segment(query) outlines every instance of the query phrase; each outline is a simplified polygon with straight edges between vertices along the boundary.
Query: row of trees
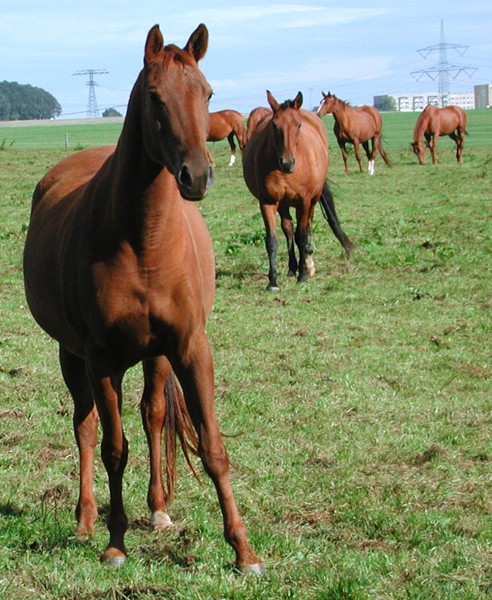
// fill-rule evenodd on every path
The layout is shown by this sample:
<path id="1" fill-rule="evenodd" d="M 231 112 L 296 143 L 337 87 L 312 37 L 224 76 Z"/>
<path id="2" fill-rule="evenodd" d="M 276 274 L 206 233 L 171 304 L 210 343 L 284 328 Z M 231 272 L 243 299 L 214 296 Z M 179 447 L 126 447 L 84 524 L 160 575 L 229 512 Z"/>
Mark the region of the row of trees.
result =
<path id="1" fill-rule="evenodd" d="M 0 121 L 13 120 L 48 119 L 57 117 L 61 114 L 62 109 L 59 103 L 51 94 L 44 90 L 30 85 L 25 85 L 14 82 L 4 81 L 0 83 Z"/>

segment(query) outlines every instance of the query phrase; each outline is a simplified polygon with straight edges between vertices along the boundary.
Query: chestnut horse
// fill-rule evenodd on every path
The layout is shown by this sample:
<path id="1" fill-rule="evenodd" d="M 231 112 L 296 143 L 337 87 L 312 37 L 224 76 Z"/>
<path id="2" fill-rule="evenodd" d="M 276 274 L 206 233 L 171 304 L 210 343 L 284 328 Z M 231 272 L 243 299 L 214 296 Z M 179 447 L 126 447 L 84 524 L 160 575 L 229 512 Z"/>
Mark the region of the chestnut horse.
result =
<path id="1" fill-rule="evenodd" d="M 150 29 L 145 46 L 144 64 L 131 93 L 126 119 L 117 146 L 85 150 L 61 161 L 46 174 L 35 189 L 24 255 L 25 286 L 28 304 L 39 325 L 58 342 L 62 374 L 74 400 L 74 428 L 80 456 L 80 493 L 76 511 L 79 536 L 93 534 L 97 511 L 93 487 L 93 464 L 99 417 L 103 431 L 101 454 L 109 478 L 110 506 L 108 525 L 110 540 L 100 560 L 119 567 L 127 556 L 124 540 L 127 524 L 122 495 L 122 481 L 129 451 L 121 416 L 123 376 L 129 367 L 142 361 L 144 382 L 141 413 L 150 452 L 150 480 L 147 498 L 153 529 L 163 529 L 172 524 L 166 510 L 173 493 L 176 432 L 184 449 L 194 444 L 206 470 L 215 485 L 223 515 L 225 537 L 235 550 L 237 567 L 244 571 L 262 571 L 261 563 L 250 546 L 232 492 L 228 472 L 228 461 L 214 410 L 214 368 L 205 329 L 205 319 L 213 303 L 215 271 L 213 249 L 206 225 L 193 201 L 204 197 L 214 175 L 207 157 L 206 138 L 209 126 L 208 102 L 212 90 L 197 65 L 208 47 L 208 30 L 201 24 L 192 34 L 184 48 L 165 44 L 158 25 Z M 163 484 L 161 470 L 161 432 L 166 428 L 167 493 Z M 182 387 L 184 400 L 174 378 L 174 372 Z"/>
<path id="2" fill-rule="evenodd" d="M 236 137 L 238 141 L 241 152 L 245 143 L 245 132 L 243 115 L 235 110 L 224 110 L 210 113 L 210 126 L 207 141 L 214 142 L 227 138 L 231 151 L 230 161 L 228 166 L 232 166 L 235 162 L 236 158 L 236 146 L 233 138 Z"/>
<path id="3" fill-rule="evenodd" d="M 326 182 L 329 161 L 326 129 L 321 120 L 312 112 L 301 109 L 303 97 L 300 91 L 294 100 L 288 100 L 280 105 L 268 90 L 266 95 L 273 113 L 260 121 L 243 151 L 243 170 L 245 181 L 251 193 L 258 199 L 266 230 L 266 247 L 269 259 L 268 291 L 278 291 L 276 260 L 278 241 L 276 230 L 276 212 L 280 215 L 282 229 L 286 237 L 289 259 L 289 275 L 294 276 L 298 271 L 298 282 L 306 281 L 308 275 L 314 275 L 313 248 L 311 240 L 311 229 L 316 202 L 320 201 L 331 228 L 349 256 L 354 246 L 342 230 L 336 214 L 332 195 Z M 297 223 L 295 234 L 290 213 L 291 206 L 296 212 Z M 298 248 L 299 260 L 295 259 L 294 238 Z"/>
<path id="4" fill-rule="evenodd" d="M 322 91 L 323 99 L 316 113 L 321 116 L 331 113 L 335 119 L 334 132 L 343 157 L 345 168 L 345 173 L 349 174 L 348 163 L 348 157 L 346 149 L 346 143 L 353 144 L 357 161 L 361 172 L 364 170 L 361 161 L 359 144 L 363 145 L 368 161 L 368 173 L 374 176 L 375 168 L 376 149 L 380 152 L 381 156 L 386 164 L 391 168 L 392 164 L 383 149 L 381 140 L 382 132 L 382 119 L 378 110 L 372 106 L 364 105 L 355 109 L 329 92 L 326 96 Z M 372 142 L 372 148 L 369 147 L 369 142 Z"/>
<path id="5" fill-rule="evenodd" d="M 421 113 L 414 128 L 414 140 L 411 144 L 414 152 L 417 156 L 420 164 L 424 165 L 426 151 L 423 142 L 424 137 L 430 150 L 433 164 L 437 164 L 437 144 L 440 135 L 448 135 L 456 144 L 456 159 L 458 163 L 462 163 L 462 157 L 464 145 L 464 137 L 467 133 L 466 128 L 467 119 L 465 111 L 461 108 L 457 106 L 451 106 L 439 108 L 429 104 Z"/>
<path id="6" fill-rule="evenodd" d="M 247 143 L 251 137 L 252 134 L 262 119 L 268 115 L 271 115 L 271 109 L 266 107 L 256 107 L 250 111 L 247 121 L 247 126 L 245 138 L 245 143 Z"/>

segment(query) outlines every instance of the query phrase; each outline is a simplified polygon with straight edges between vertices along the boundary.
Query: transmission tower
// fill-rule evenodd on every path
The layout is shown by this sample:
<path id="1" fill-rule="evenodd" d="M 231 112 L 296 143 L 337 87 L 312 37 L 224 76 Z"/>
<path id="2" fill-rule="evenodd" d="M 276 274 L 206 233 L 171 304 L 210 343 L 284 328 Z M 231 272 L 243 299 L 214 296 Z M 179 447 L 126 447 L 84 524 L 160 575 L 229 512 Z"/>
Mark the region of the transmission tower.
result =
<path id="1" fill-rule="evenodd" d="M 444 23 L 441 19 L 441 42 L 438 44 L 417 50 L 425 59 L 434 52 L 439 52 L 439 60 L 438 64 L 426 69 L 411 72 L 410 74 L 419 82 L 422 77 L 427 76 L 434 81 L 438 80 L 438 92 L 442 107 L 447 106 L 450 90 L 450 77 L 455 80 L 460 74 L 464 73 L 470 77 L 474 74 L 477 69 L 476 67 L 450 64 L 447 56 L 448 50 L 455 50 L 460 56 L 464 55 L 469 46 L 445 43 L 444 34 Z"/>
<path id="2" fill-rule="evenodd" d="M 95 86 L 99 85 L 94 81 L 94 75 L 108 74 L 109 72 L 105 70 L 99 69 L 89 69 L 85 70 L 81 70 L 74 73 L 75 76 L 84 75 L 89 76 L 89 81 L 85 82 L 89 87 L 89 92 L 87 108 L 87 117 L 98 117 L 99 113 L 98 108 L 95 91 Z"/>

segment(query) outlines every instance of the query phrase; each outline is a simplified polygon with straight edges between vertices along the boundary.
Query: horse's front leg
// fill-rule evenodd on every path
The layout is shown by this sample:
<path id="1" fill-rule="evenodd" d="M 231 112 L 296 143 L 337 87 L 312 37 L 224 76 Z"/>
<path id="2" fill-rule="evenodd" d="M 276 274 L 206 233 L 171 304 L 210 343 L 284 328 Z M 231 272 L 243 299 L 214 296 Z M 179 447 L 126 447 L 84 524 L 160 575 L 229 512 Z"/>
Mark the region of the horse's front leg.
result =
<path id="1" fill-rule="evenodd" d="M 261 572 L 263 568 L 261 562 L 252 549 L 248 541 L 246 529 L 239 514 L 229 479 L 229 462 L 225 447 L 222 441 L 215 412 L 214 393 L 214 375 L 212 359 L 207 338 L 204 331 L 196 331 L 188 342 L 179 343 L 180 351 L 172 361 L 174 369 L 182 386 L 188 411 L 198 436 L 198 451 L 205 469 L 215 485 L 223 517 L 224 531 L 225 538 L 234 549 L 236 557 L 236 566 L 243 572 L 252 571 Z"/>
<path id="2" fill-rule="evenodd" d="M 313 250 L 311 236 L 311 227 L 315 204 L 313 200 L 308 208 L 304 206 L 302 210 L 298 210 L 297 219 L 297 226 L 295 234 L 295 238 L 299 251 L 299 266 L 298 283 L 304 283 L 308 278 L 308 276 L 313 276 L 315 272 L 314 262 L 312 258 Z"/>
<path id="3" fill-rule="evenodd" d="M 109 544 L 101 557 L 101 561 L 118 567 L 122 565 L 127 555 L 124 543 L 124 536 L 127 529 L 128 522 L 124 509 L 122 495 L 122 481 L 128 455 L 128 443 L 124 434 L 121 418 L 121 387 L 123 371 L 115 368 L 111 360 L 104 354 L 94 351 L 87 358 L 87 371 L 101 422 L 103 433 L 101 448 L 101 456 L 108 475 L 110 498 L 110 509 L 107 523 L 110 536 Z"/>
<path id="4" fill-rule="evenodd" d="M 436 165 L 438 164 L 437 157 L 437 145 L 439 138 L 439 133 L 436 132 L 431 138 L 429 142 L 430 151 L 431 151 L 432 162 L 435 166 Z"/>
<path id="5" fill-rule="evenodd" d="M 164 488 L 162 477 L 161 438 L 166 416 L 165 387 L 166 381 L 171 373 L 171 366 L 168 360 L 163 357 L 143 362 L 144 379 L 145 383 L 141 403 L 141 416 L 149 448 L 150 470 L 150 476 L 147 501 L 151 514 L 151 525 L 154 530 L 163 530 L 172 525 L 171 519 L 165 510 L 170 499 Z M 170 481 L 168 487 L 172 485 Z M 170 494 L 172 490 L 168 490 Z"/>
<path id="6" fill-rule="evenodd" d="M 349 172 L 348 159 L 348 155 L 346 149 L 346 144 L 344 140 L 338 139 L 338 143 L 341 151 L 344 164 L 345 172 L 348 176 Z"/>
<path id="7" fill-rule="evenodd" d="M 73 419 L 74 431 L 79 453 L 80 470 L 79 475 L 79 496 L 76 509 L 77 525 L 76 535 L 80 537 L 94 534 L 94 526 L 97 516 L 97 508 L 93 488 L 94 466 L 94 458 L 97 441 L 98 416 L 86 372 L 85 361 L 72 354 L 60 346 L 59 356 L 62 373 L 66 384 L 72 396 L 74 403 L 74 414 Z"/>
<path id="8" fill-rule="evenodd" d="M 276 257 L 278 249 L 278 241 L 276 229 L 276 214 L 277 206 L 274 204 L 266 204 L 260 201 L 260 207 L 266 230 L 265 244 L 269 260 L 269 272 L 268 276 L 269 282 L 267 286 L 267 291 L 280 291 L 277 282 L 277 276 Z"/>
<path id="9" fill-rule="evenodd" d="M 360 149 L 359 139 L 354 137 L 353 142 L 354 150 L 356 159 L 359 165 L 359 168 L 360 172 L 364 172 L 364 168 L 361 160 Z"/>
<path id="10" fill-rule="evenodd" d="M 298 264 L 295 253 L 294 240 L 294 229 L 292 219 L 288 207 L 280 206 L 278 211 L 281 219 L 281 226 L 286 238 L 289 261 L 289 267 L 288 276 L 292 277 L 296 275 L 298 267 Z"/>

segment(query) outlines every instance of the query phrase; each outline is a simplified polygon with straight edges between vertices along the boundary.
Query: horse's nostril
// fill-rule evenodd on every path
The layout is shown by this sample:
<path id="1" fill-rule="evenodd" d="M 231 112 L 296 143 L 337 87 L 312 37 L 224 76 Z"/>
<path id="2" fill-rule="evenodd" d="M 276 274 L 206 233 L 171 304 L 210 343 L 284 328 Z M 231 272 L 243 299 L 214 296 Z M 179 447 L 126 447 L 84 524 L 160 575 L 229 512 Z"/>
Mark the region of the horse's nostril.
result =
<path id="1" fill-rule="evenodd" d="M 179 183 L 182 187 L 189 188 L 191 187 L 192 183 L 192 178 L 189 170 L 187 166 L 183 165 L 179 173 Z"/>

